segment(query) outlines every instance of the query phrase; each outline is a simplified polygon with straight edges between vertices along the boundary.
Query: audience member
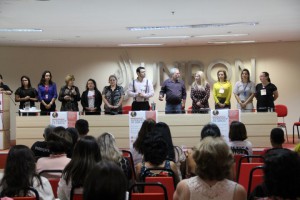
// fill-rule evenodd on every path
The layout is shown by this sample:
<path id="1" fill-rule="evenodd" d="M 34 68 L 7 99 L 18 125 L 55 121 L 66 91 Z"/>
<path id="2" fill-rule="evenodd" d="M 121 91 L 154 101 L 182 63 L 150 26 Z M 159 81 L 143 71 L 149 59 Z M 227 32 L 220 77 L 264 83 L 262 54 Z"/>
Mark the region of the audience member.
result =
<path id="1" fill-rule="evenodd" d="M 8 197 L 23 196 L 34 196 L 34 194 L 27 189 L 30 187 L 32 187 L 38 191 L 41 200 L 54 200 L 54 197 L 52 189 L 48 179 L 45 178 L 38 175 L 36 171 L 35 159 L 33 153 L 27 146 L 21 145 L 16 145 L 11 147 L 8 153 L 6 164 L 4 171 L 3 177 L 0 184 L 1 197 L 8 196 Z"/>
<path id="2" fill-rule="evenodd" d="M 219 128 L 216 124 L 212 123 L 207 123 L 202 129 L 200 135 L 201 139 L 200 141 L 207 137 L 212 137 L 214 138 L 221 137 L 221 132 Z M 194 150 L 195 149 L 188 149 L 188 151 L 186 151 L 186 162 L 187 169 L 185 170 L 186 172 L 186 178 L 197 175 L 195 173 L 196 167 L 196 163 L 193 158 Z"/>
<path id="3" fill-rule="evenodd" d="M 80 138 L 86 136 L 88 134 L 89 130 L 89 124 L 87 120 L 83 119 L 78 119 L 75 124 L 75 128 L 76 128 L 79 134 L 79 136 Z"/>
<path id="4" fill-rule="evenodd" d="M 195 161 L 197 166 L 196 171 L 197 176 L 187 179 L 181 181 L 178 185 L 174 194 L 174 200 L 183 200 L 188 199 L 192 200 L 205 199 L 224 199 L 243 200 L 247 199 L 247 195 L 245 189 L 240 185 L 228 179 L 231 173 L 231 170 L 234 163 L 233 155 L 229 147 L 225 141 L 221 138 L 217 137 L 205 137 L 197 146 L 194 153 L 193 157 Z"/>
<path id="5" fill-rule="evenodd" d="M 274 149 L 268 152 L 265 157 L 264 172 L 264 181 L 262 185 L 257 186 L 251 194 L 249 199 L 256 199 L 268 197 L 268 199 L 272 200 L 283 199 L 295 200 L 300 198 L 300 186 L 299 182 L 300 178 L 300 158 L 298 154 L 288 149 L 280 148 L 278 149 Z"/>
<path id="6" fill-rule="evenodd" d="M 100 152 L 101 156 L 103 160 L 109 160 L 113 161 L 121 167 L 124 173 L 128 180 L 130 180 L 132 177 L 132 173 L 130 161 L 126 158 L 122 156 L 122 153 L 116 145 L 116 143 L 115 139 L 113 135 L 109 133 L 104 133 L 98 137 L 97 140 L 98 146 L 99 144 Z"/>
<path id="7" fill-rule="evenodd" d="M 87 176 L 84 184 L 83 191 L 83 200 L 97 200 L 101 199 L 110 200 L 127 200 L 126 194 L 128 193 L 126 191 L 128 187 L 126 178 L 123 172 L 117 164 L 113 161 L 103 160 L 98 163 L 90 172 Z"/>
<path id="8" fill-rule="evenodd" d="M 244 154 L 244 151 L 242 150 L 246 150 L 248 153 L 248 155 L 252 155 L 253 153 L 252 148 L 252 144 L 250 141 L 246 140 L 247 138 L 247 131 L 245 125 L 241 122 L 237 121 L 233 121 L 230 125 L 229 136 L 230 141 L 229 144 L 234 154 Z"/>
<path id="9" fill-rule="evenodd" d="M 57 127 L 48 135 L 47 140 L 47 144 L 49 149 L 51 153 L 49 157 L 43 157 L 37 160 L 37 171 L 38 173 L 44 170 L 63 170 L 68 163 L 70 162 L 70 158 L 67 157 L 67 152 L 70 151 L 72 144 L 72 139 L 64 127 Z M 47 177 L 55 177 L 59 176 L 60 178 L 60 174 L 54 173 L 49 173 Z"/>
<path id="10" fill-rule="evenodd" d="M 227 75 L 225 70 L 220 70 L 217 72 L 217 76 L 218 80 L 213 86 L 213 94 L 215 102 L 215 109 L 230 109 L 231 107 L 230 98 L 231 100 L 232 87 L 231 83 L 227 80 Z"/>
<path id="11" fill-rule="evenodd" d="M 138 180 L 144 180 L 146 176 L 160 176 L 166 174 L 166 173 L 170 175 L 171 174 L 167 171 L 159 170 L 159 172 L 155 171 L 146 172 L 147 168 L 152 168 L 161 167 L 167 169 L 172 170 L 175 176 L 175 184 L 179 183 L 179 179 L 178 170 L 176 165 L 174 162 L 167 159 L 168 154 L 168 150 L 167 143 L 164 139 L 159 132 L 153 130 L 150 134 L 147 134 L 143 143 L 144 147 L 144 161 L 141 163 L 137 163 L 136 168 L 137 176 Z"/>
<path id="12" fill-rule="evenodd" d="M 78 105 L 78 101 L 80 101 L 80 93 L 78 87 L 74 85 L 75 78 L 74 75 L 72 75 L 68 74 L 65 78 L 65 85 L 61 87 L 59 94 L 58 100 L 62 102 L 61 109 L 59 110 L 64 111 L 79 111 Z"/>
<path id="13" fill-rule="evenodd" d="M 37 141 L 32 145 L 31 149 L 33 152 L 35 156 L 36 160 L 40 158 L 41 157 L 49 157 L 50 153 L 50 151 L 47 145 L 47 139 L 48 135 L 52 132 L 55 127 L 56 126 L 50 125 L 49 125 L 44 129 L 43 138 L 44 136 L 44 141 Z"/>
<path id="14" fill-rule="evenodd" d="M 274 149 L 278 149 L 279 147 L 279 149 L 283 148 L 283 143 L 285 142 L 284 135 L 284 130 L 283 132 L 282 128 L 274 128 L 271 130 L 270 137 L 270 141 L 272 148 L 265 148 L 261 154 L 262 155 L 264 156 L 267 152 Z"/>
<path id="15" fill-rule="evenodd" d="M 134 165 L 136 165 L 138 163 L 142 162 L 143 158 L 143 142 L 146 135 L 152 131 L 156 124 L 155 120 L 149 118 L 145 120 L 144 121 L 138 133 L 138 135 L 134 143 L 133 144 L 133 149 L 131 149 L 131 150 L 133 157 Z"/>
<path id="16" fill-rule="evenodd" d="M 72 139 L 72 144 L 71 151 L 67 152 L 67 157 L 71 158 L 72 156 L 73 151 L 76 144 L 79 138 L 79 134 L 77 129 L 72 127 L 67 128 L 66 130 Z"/>
<path id="17" fill-rule="evenodd" d="M 85 181 L 88 174 L 93 168 L 101 159 L 100 151 L 96 139 L 92 136 L 86 136 L 78 140 L 75 146 L 73 154 L 72 159 L 65 168 L 61 178 L 58 185 L 58 198 L 61 200 L 70 200 L 70 193 L 72 186 L 82 187 Z M 96 197 L 99 198 L 99 196 Z"/>
<path id="18" fill-rule="evenodd" d="M 182 149 L 180 147 L 176 146 L 173 145 L 172 137 L 171 132 L 169 127 L 166 123 L 162 122 L 158 122 L 154 128 L 154 130 L 158 132 L 163 138 L 166 142 L 167 143 L 168 151 L 167 159 L 172 161 L 176 163 L 178 171 L 179 178 L 181 179 L 182 177 L 180 169 L 181 163 L 185 161 L 186 158 L 184 153 Z"/>

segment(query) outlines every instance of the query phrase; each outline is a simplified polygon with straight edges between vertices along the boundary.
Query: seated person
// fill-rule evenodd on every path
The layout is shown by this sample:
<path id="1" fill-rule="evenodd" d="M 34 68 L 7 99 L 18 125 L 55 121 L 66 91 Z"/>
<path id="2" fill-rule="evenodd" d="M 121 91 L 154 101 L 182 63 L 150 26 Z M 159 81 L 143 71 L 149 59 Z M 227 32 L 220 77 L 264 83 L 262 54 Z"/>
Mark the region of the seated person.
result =
<path id="1" fill-rule="evenodd" d="M 43 157 L 37 160 L 37 172 L 39 173 L 44 170 L 63 170 L 68 163 L 70 162 L 70 158 L 67 158 L 67 153 L 70 149 L 72 145 L 72 139 L 68 133 L 67 132 L 65 128 L 61 127 L 56 127 L 48 136 L 47 140 L 47 144 L 50 151 L 50 156 L 48 157 Z M 49 177 L 60 177 L 61 175 L 62 174 L 54 173 L 50 173 L 46 176 Z"/>
<path id="2" fill-rule="evenodd" d="M 225 141 L 221 138 L 217 137 L 205 137 L 197 146 L 193 155 L 195 161 L 197 166 L 195 172 L 196 176 L 191 178 L 182 180 L 177 186 L 176 190 L 174 194 L 174 200 L 188 200 L 186 199 L 195 200 L 201 199 L 230 200 L 228 199 L 237 200 L 247 200 L 247 195 L 245 189 L 241 185 L 237 183 L 227 179 L 231 172 L 232 166 L 234 163 L 233 155 L 229 147 Z"/>
<path id="3" fill-rule="evenodd" d="M 168 169 L 172 170 L 175 176 L 175 184 L 179 183 L 179 178 L 177 166 L 176 165 L 173 161 L 167 160 L 168 153 L 168 149 L 167 144 L 158 131 L 154 131 L 147 135 L 146 135 L 145 139 L 143 143 L 144 149 L 144 161 L 141 163 L 137 163 L 136 168 L 137 176 L 138 180 L 142 181 L 144 180 L 146 176 L 164 176 L 168 175 L 168 172 L 159 170 L 157 171 L 153 171 L 146 173 L 146 169 L 151 168 L 155 168 L 159 167 Z"/>
<path id="4" fill-rule="evenodd" d="M 37 141 L 32 145 L 31 149 L 33 152 L 35 156 L 36 160 L 40 158 L 41 157 L 49 157 L 50 153 L 50 151 L 47 145 L 47 138 L 48 136 L 52 131 L 55 127 L 53 125 L 49 125 L 44 129 L 43 138 L 44 136 L 44 141 Z"/>
<path id="5" fill-rule="evenodd" d="M 230 126 L 229 134 L 229 138 L 230 140 L 229 144 L 234 154 L 244 154 L 244 151 L 241 150 L 246 150 L 248 153 L 248 155 L 253 155 L 252 147 L 252 143 L 251 142 L 246 140 L 247 138 L 247 131 L 245 125 L 241 122 L 237 121 L 233 121 Z"/>
<path id="6" fill-rule="evenodd" d="M 86 178 L 83 189 L 83 200 L 97 200 L 101 199 L 110 200 L 126 200 L 127 181 L 125 176 L 123 172 L 119 166 L 115 162 L 106 160 L 102 160 L 90 171 Z"/>
<path id="7" fill-rule="evenodd" d="M 83 119 L 78 119 L 80 120 L 77 120 L 75 124 L 75 128 L 77 129 L 80 139 L 81 138 L 87 135 L 89 131 L 89 124 L 87 120 Z"/>
<path id="8" fill-rule="evenodd" d="M 260 199 L 258 198 L 276 199 L 280 200 L 284 199 L 295 200 L 300 198 L 300 186 L 299 182 L 300 178 L 300 158 L 298 154 L 288 149 L 279 148 L 277 149 L 273 149 L 266 153 L 265 157 L 264 172 L 264 182 L 260 185 L 256 187 L 250 195 L 249 199 Z"/>
<path id="9" fill-rule="evenodd" d="M 283 148 L 283 143 L 285 142 L 284 135 L 284 130 L 283 132 L 282 128 L 274 128 L 271 130 L 270 137 L 270 141 L 272 148 L 268 148 L 264 149 L 262 153 L 260 154 L 264 156 L 268 151 L 274 149 Z"/>

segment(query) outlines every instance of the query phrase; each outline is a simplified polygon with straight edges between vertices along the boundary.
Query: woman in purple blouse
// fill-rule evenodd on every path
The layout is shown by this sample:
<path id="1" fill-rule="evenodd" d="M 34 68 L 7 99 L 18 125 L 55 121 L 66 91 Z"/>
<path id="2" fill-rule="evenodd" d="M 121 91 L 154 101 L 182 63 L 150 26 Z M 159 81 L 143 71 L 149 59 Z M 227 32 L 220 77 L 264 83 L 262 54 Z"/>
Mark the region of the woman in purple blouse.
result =
<path id="1" fill-rule="evenodd" d="M 56 108 L 55 101 L 57 98 L 57 89 L 56 85 L 52 80 L 52 75 L 50 71 L 47 70 L 43 72 L 40 82 L 38 86 L 38 98 L 40 102 L 41 115 L 49 115 L 49 113 L 55 111 Z"/>

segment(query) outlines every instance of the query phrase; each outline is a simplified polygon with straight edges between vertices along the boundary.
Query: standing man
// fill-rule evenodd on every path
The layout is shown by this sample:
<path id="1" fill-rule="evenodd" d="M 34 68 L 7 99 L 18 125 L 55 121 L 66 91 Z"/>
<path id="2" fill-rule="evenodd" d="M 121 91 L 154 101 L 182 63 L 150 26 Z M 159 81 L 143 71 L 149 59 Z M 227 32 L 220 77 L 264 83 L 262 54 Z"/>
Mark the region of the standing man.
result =
<path id="1" fill-rule="evenodd" d="M 159 97 L 159 101 L 163 101 L 164 94 L 166 94 L 166 103 L 165 112 L 166 114 L 175 113 L 182 113 L 182 109 L 183 111 L 185 107 L 186 97 L 186 90 L 184 82 L 181 80 L 179 80 L 180 74 L 179 69 L 175 68 L 170 69 L 171 77 L 171 78 L 164 81 L 163 85 L 162 85 Z"/>
<path id="2" fill-rule="evenodd" d="M 151 97 L 154 95 L 154 91 L 152 81 L 149 80 L 145 78 L 146 72 L 144 67 L 141 66 L 136 69 L 136 72 L 138 77 L 129 84 L 128 95 L 129 96 L 134 98 L 132 105 L 132 111 L 146 110 L 150 110 L 149 99 Z"/>

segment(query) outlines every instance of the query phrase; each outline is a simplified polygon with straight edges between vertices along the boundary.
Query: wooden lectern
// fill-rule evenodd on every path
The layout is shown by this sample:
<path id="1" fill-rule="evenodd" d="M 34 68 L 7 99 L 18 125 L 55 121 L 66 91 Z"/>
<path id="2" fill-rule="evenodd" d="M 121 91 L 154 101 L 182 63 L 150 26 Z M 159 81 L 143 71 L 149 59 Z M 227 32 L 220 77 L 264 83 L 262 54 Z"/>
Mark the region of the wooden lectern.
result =
<path id="1" fill-rule="evenodd" d="M 2 93 L 0 93 L 0 150 L 7 149 L 10 147 L 10 98 L 9 96 Z"/>

